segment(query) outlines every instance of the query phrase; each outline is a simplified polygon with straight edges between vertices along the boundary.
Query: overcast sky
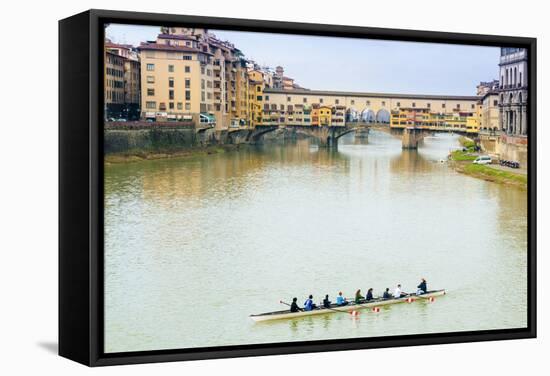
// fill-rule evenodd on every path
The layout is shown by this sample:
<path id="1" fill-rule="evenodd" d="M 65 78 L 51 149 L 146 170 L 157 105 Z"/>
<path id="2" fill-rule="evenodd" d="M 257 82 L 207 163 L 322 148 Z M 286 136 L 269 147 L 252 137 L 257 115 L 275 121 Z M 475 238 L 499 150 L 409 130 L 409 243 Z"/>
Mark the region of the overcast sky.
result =
<path id="1" fill-rule="evenodd" d="M 499 48 L 474 46 L 385 41 L 361 39 L 291 35 L 210 30 L 220 39 L 230 41 L 244 53 L 246 57 L 273 68 L 278 65 L 285 67 L 285 74 L 295 79 L 298 84 L 309 89 L 376 92 L 430 94 L 475 95 L 476 91 L 475 87 L 481 81 L 487 81 L 498 78 Z M 144 41 L 155 40 L 160 27 L 121 25 L 109 25 L 105 34 L 114 42 L 138 45 Z"/>

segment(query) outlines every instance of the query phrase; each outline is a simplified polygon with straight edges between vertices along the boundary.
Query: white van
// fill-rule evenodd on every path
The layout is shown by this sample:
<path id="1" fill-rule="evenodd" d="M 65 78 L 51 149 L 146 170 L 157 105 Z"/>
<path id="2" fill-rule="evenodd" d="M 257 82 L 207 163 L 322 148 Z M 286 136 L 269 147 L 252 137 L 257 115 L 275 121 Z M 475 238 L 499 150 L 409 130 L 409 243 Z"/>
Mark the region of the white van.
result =
<path id="1" fill-rule="evenodd" d="M 491 164 L 492 162 L 492 160 L 490 156 L 479 156 L 472 162 L 475 164 L 485 165 L 486 164 Z"/>

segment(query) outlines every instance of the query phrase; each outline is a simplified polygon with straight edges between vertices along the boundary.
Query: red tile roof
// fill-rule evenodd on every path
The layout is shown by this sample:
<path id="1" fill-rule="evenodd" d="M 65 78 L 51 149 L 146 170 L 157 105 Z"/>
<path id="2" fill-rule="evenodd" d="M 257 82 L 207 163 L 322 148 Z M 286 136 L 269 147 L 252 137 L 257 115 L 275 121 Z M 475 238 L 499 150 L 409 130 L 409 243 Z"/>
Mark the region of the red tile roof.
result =
<path id="1" fill-rule="evenodd" d="M 108 41 L 106 41 L 104 45 L 105 45 L 106 48 L 121 48 L 130 49 L 134 46 L 126 44 L 119 44 Z"/>
<path id="2" fill-rule="evenodd" d="M 156 37 L 162 39 L 168 39 L 187 40 L 196 40 L 196 37 L 194 36 L 183 35 L 167 34 L 160 34 Z"/>
<path id="3" fill-rule="evenodd" d="M 174 46 L 165 44 L 151 43 L 143 43 L 137 48 L 140 50 L 153 50 L 170 51 L 193 52 L 201 52 L 201 51 L 195 48 L 184 46 Z"/>

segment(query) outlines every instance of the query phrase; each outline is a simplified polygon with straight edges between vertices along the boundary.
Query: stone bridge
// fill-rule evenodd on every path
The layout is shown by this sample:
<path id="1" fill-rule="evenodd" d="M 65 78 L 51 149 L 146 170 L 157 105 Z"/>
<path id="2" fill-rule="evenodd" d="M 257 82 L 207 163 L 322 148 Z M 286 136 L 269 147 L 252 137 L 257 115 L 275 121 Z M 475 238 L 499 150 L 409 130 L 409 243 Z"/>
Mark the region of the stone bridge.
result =
<path id="1" fill-rule="evenodd" d="M 320 147 L 337 147 L 338 139 L 347 134 L 353 132 L 368 132 L 368 127 L 364 124 L 354 124 L 345 126 L 314 126 L 292 125 L 259 125 L 252 129 L 239 129 L 229 130 L 229 137 L 232 143 L 255 143 L 259 142 L 263 135 L 282 129 L 287 129 L 306 136 L 316 139 Z"/>
<path id="2" fill-rule="evenodd" d="M 466 133 L 465 130 L 449 130 L 427 129 L 415 127 L 399 128 L 390 127 L 388 123 L 377 123 L 356 122 L 349 123 L 344 126 L 315 126 L 293 125 L 259 125 L 252 129 L 229 129 L 228 133 L 229 141 L 234 144 L 247 143 L 256 143 L 260 141 L 263 135 L 282 129 L 287 129 L 307 136 L 316 139 L 320 147 L 337 147 L 339 138 L 349 133 L 354 132 L 356 137 L 367 138 L 370 130 L 382 131 L 393 136 L 401 138 L 403 149 L 416 149 L 426 135 L 430 135 L 442 131 L 451 131 L 457 133 Z"/>

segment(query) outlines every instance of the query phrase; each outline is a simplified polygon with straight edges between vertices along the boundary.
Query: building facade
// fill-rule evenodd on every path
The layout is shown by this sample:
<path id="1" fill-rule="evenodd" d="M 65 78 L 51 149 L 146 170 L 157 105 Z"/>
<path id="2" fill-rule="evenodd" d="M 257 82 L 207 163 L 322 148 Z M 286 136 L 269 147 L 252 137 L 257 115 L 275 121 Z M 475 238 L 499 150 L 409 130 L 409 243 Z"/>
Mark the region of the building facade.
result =
<path id="1" fill-rule="evenodd" d="M 106 119 L 118 119 L 135 120 L 139 119 L 140 109 L 140 64 L 137 53 L 132 46 L 113 43 L 107 39 L 104 47 L 105 71 L 104 70 L 105 85 L 104 89 L 105 115 Z"/>
<path id="2" fill-rule="evenodd" d="M 163 27 L 155 42 L 142 43 L 138 48 L 140 52 L 142 81 L 142 110 L 141 117 L 144 119 L 174 121 L 190 119 L 199 119 L 200 123 L 221 130 L 234 126 L 247 126 L 248 77 L 246 73 L 247 69 L 241 52 L 228 42 L 222 42 L 204 28 Z"/>
<path id="3" fill-rule="evenodd" d="M 527 121 L 528 77 L 527 50 L 522 48 L 501 48 L 500 60 L 499 67 L 500 71 L 499 88 L 499 119 L 500 129 L 508 135 L 517 136 L 527 136 L 528 132 Z"/>
<path id="4" fill-rule="evenodd" d="M 311 114 L 310 122 L 306 122 L 304 117 L 301 125 L 321 125 L 321 108 L 324 107 L 324 122 L 329 118 L 326 113 L 326 107 L 331 108 L 330 119 L 330 124 L 334 126 L 343 126 L 347 123 L 360 121 L 367 122 L 390 123 L 392 111 L 411 109 L 417 112 L 423 112 L 443 115 L 464 114 L 472 114 L 461 117 L 476 116 L 481 118 L 481 109 L 480 98 L 476 96 L 445 96 L 423 95 L 412 95 L 381 93 L 340 92 L 332 91 L 298 90 L 289 91 L 284 89 L 264 88 L 263 93 L 264 102 L 263 107 L 269 109 L 269 117 L 264 116 L 264 123 L 269 118 L 272 124 L 273 119 L 286 119 L 290 115 L 294 115 L 297 110 L 306 106 Z"/>
<path id="5" fill-rule="evenodd" d="M 481 131 L 489 132 L 494 134 L 499 128 L 499 93 L 495 90 L 493 91 L 489 91 L 484 94 L 481 99 L 481 120 L 480 127 Z"/>
<path id="6" fill-rule="evenodd" d="M 124 86 L 124 69 L 125 59 L 116 53 L 106 49 L 104 55 L 105 66 L 104 77 L 104 114 L 107 119 L 116 119 L 123 118 L 124 114 L 124 105 L 125 101 Z"/>

